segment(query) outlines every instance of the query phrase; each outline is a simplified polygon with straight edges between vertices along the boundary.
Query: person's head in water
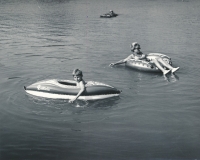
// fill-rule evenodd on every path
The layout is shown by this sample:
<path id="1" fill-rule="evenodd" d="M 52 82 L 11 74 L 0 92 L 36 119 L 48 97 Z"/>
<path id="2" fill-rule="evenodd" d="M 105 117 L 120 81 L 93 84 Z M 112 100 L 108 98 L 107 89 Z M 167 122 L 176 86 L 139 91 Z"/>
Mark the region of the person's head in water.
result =
<path id="1" fill-rule="evenodd" d="M 114 13 L 113 10 L 110 10 L 110 13 Z"/>
<path id="2" fill-rule="evenodd" d="M 133 42 L 130 47 L 131 47 L 131 51 L 134 52 L 139 53 L 141 48 L 139 44 L 137 42 Z"/>
<path id="3" fill-rule="evenodd" d="M 75 81 L 80 82 L 81 81 L 83 76 L 82 71 L 78 69 L 74 69 L 72 73 L 73 77 L 74 77 Z"/>

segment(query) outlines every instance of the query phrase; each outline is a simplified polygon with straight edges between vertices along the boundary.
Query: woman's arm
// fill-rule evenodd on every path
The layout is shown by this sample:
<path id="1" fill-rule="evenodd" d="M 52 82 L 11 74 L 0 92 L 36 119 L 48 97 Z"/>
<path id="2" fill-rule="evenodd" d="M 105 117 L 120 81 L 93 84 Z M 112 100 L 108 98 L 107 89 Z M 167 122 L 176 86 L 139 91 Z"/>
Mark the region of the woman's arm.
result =
<path id="1" fill-rule="evenodd" d="M 134 57 L 133 56 L 132 54 L 130 55 L 126 58 L 117 62 L 113 63 L 112 63 L 108 66 L 112 66 L 120 64 L 126 63 L 126 61 Z"/>
<path id="2" fill-rule="evenodd" d="M 112 63 L 108 66 L 112 66 L 125 63 L 124 59 L 117 62 L 113 63 Z"/>

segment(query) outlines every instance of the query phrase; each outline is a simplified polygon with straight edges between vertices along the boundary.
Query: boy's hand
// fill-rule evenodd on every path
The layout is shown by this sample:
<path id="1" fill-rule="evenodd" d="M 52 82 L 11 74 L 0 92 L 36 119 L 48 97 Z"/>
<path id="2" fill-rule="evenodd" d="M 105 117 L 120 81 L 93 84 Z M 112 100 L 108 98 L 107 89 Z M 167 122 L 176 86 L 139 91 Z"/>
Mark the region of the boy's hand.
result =
<path id="1" fill-rule="evenodd" d="M 69 99 L 69 103 L 73 103 L 76 99 L 75 98 L 70 100 Z"/>

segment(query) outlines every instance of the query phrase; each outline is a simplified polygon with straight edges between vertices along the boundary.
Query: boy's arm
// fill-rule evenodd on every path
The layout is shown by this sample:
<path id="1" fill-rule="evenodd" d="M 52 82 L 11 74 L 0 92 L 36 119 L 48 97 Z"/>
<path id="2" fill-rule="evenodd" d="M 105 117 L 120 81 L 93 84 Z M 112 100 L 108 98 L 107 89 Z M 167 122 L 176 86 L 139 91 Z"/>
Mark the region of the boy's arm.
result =
<path id="1" fill-rule="evenodd" d="M 76 100 L 85 90 L 85 83 L 84 85 L 83 81 L 80 82 L 80 87 L 81 89 L 78 94 L 77 93 Z"/>
<path id="2" fill-rule="evenodd" d="M 81 89 L 80 90 L 74 99 L 70 100 L 69 102 L 73 103 L 73 101 L 75 101 L 85 90 L 85 86 L 82 80 L 80 83 L 80 87 Z"/>

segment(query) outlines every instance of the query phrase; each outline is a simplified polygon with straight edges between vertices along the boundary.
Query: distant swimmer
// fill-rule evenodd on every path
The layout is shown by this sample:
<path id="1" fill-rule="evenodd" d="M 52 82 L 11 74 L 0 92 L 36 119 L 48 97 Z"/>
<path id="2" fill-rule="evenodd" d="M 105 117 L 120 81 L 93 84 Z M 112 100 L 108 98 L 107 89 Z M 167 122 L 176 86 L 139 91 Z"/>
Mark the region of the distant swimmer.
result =
<path id="1" fill-rule="evenodd" d="M 110 10 L 109 14 L 112 16 L 115 14 L 113 10 Z"/>
<path id="2" fill-rule="evenodd" d="M 102 18 L 109 18 L 118 16 L 119 15 L 113 12 L 115 11 L 111 10 L 109 12 L 100 16 Z"/>

